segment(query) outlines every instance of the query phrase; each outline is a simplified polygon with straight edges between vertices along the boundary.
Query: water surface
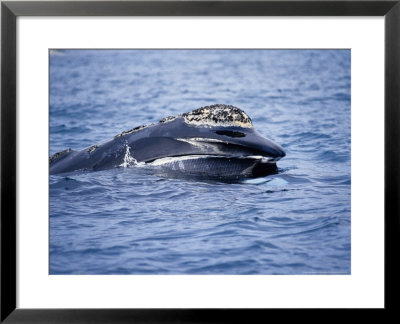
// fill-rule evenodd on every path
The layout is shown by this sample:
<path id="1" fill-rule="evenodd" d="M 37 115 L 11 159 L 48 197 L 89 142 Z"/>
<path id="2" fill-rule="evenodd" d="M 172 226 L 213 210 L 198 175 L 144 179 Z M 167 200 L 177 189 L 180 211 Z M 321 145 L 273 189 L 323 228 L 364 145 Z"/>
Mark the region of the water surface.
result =
<path id="1" fill-rule="evenodd" d="M 163 177 L 141 172 L 136 168 L 121 168 L 96 172 L 78 172 L 50 176 L 50 274 L 350 274 L 350 189 L 351 185 L 350 164 L 350 50 L 99 50 L 57 50 L 50 53 L 50 155 L 67 148 L 80 149 L 109 139 L 122 131 L 143 124 L 156 122 L 165 116 L 176 115 L 207 105 L 218 103 L 231 104 L 246 111 L 258 132 L 284 147 L 287 155 L 278 164 L 279 174 L 240 183 L 228 183 Z"/>

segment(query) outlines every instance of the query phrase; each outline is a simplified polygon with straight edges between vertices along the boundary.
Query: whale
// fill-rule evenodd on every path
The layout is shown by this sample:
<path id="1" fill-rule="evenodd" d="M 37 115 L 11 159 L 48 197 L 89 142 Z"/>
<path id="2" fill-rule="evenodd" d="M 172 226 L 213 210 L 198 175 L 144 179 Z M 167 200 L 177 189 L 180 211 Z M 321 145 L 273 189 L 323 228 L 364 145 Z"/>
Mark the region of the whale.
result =
<path id="1" fill-rule="evenodd" d="M 79 150 L 66 149 L 53 155 L 49 158 L 49 171 L 50 175 L 79 171 L 95 171 L 132 166 L 144 166 L 168 173 L 182 173 L 186 175 L 228 178 L 250 178 L 261 177 L 278 172 L 276 162 L 286 155 L 283 148 L 255 130 L 252 120 L 242 109 L 230 105 L 216 104 L 195 109 L 177 116 L 168 116 L 153 124 L 138 126 L 120 133 L 110 140 Z"/>

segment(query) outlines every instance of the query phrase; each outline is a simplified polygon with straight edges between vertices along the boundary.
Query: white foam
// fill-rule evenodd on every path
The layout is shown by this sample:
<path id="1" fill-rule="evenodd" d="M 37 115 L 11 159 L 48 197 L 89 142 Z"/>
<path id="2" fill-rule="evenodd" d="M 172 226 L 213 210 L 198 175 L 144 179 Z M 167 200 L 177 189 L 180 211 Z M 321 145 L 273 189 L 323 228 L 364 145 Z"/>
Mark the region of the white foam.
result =
<path id="1" fill-rule="evenodd" d="M 118 166 L 123 167 L 125 167 L 124 168 L 141 165 L 145 165 L 145 163 L 143 162 L 139 162 L 133 157 L 132 156 L 130 152 L 130 148 L 127 144 L 126 146 L 126 150 L 124 158 L 123 163 Z"/>

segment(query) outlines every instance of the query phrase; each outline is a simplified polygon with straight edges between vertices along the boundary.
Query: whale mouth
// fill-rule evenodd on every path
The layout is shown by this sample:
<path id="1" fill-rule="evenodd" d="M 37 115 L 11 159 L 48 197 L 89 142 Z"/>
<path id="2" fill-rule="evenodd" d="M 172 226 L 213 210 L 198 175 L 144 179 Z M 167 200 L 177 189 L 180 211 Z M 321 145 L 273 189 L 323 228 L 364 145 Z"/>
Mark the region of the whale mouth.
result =
<path id="1" fill-rule="evenodd" d="M 198 151 L 203 153 L 196 155 L 206 155 L 212 152 L 216 155 L 221 156 L 239 158 L 260 159 L 264 159 L 265 162 L 275 163 L 286 155 L 282 148 L 276 144 L 264 138 L 261 139 L 266 143 L 258 144 L 250 143 L 242 141 L 240 142 L 234 142 L 231 140 L 224 140 L 208 137 L 193 137 L 189 138 L 176 138 L 177 141 L 184 142 L 189 144 L 199 150 Z M 240 132 L 226 131 L 222 131 L 225 133 L 238 133 Z M 234 137 L 245 137 L 243 136 L 231 136 Z"/>
<path id="2" fill-rule="evenodd" d="M 186 155 L 184 156 L 164 157 L 145 164 L 150 166 L 155 167 L 164 172 L 178 174 L 210 178 L 231 179 L 248 178 L 261 177 L 277 173 L 276 158 L 260 156 L 230 156 L 208 155 Z"/>
<path id="3" fill-rule="evenodd" d="M 209 155 L 186 155 L 182 156 L 175 156 L 160 158 L 147 163 L 149 165 L 157 166 L 161 166 L 169 163 L 189 160 L 202 159 L 209 159 L 213 158 L 218 159 L 216 158 L 232 160 L 234 159 L 243 160 L 249 160 L 258 161 L 264 163 L 276 163 L 277 160 L 275 158 L 260 156 L 229 156 Z"/>
<path id="4" fill-rule="evenodd" d="M 233 179 L 261 177 L 277 173 L 276 162 L 280 160 L 285 154 L 282 148 L 271 141 L 261 136 L 253 131 L 245 133 L 243 130 L 223 128 L 216 131 L 202 133 L 206 136 L 178 137 L 174 138 L 175 141 L 190 146 L 190 153 L 177 154 L 166 156 L 162 156 L 155 159 L 146 161 L 146 164 L 159 170 L 165 173 L 171 173 L 199 177 L 226 179 Z M 220 137 L 214 137 L 216 132 Z"/>

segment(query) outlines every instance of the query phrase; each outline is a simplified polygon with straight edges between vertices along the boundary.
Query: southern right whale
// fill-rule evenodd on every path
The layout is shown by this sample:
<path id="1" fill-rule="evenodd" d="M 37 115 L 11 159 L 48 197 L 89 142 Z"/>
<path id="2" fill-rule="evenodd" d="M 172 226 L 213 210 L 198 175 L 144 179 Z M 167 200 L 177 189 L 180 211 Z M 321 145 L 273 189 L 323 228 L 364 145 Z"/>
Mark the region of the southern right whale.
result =
<path id="1" fill-rule="evenodd" d="M 178 116 L 164 118 L 157 123 L 149 125 L 139 126 L 119 134 L 112 139 L 101 144 L 96 144 L 78 151 L 68 149 L 57 153 L 50 157 L 50 174 L 64 173 L 79 170 L 94 171 L 130 165 L 144 165 L 169 172 L 177 172 L 197 176 L 229 178 L 244 178 L 264 176 L 276 172 L 276 162 L 286 155 L 284 150 L 277 144 L 259 134 L 254 128 L 250 117 L 242 110 L 236 107 L 228 105 L 217 104 L 196 109 Z"/>

